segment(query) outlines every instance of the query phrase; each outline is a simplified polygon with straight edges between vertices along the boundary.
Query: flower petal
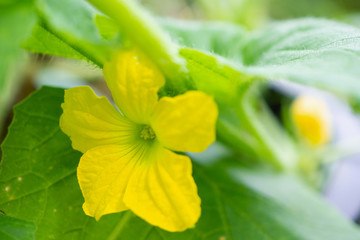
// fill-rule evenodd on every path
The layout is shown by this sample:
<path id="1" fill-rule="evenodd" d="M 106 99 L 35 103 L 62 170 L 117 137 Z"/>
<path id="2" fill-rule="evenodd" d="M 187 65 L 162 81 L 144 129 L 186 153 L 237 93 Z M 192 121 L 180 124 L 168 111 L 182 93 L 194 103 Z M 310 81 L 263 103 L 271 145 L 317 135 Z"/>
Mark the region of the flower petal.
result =
<path id="1" fill-rule="evenodd" d="M 161 98 L 154 111 L 151 120 L 151 126 L 155 132 L 157 139 L 166 147 L 175 151 L 183 151 L 200 152 L 205 150 L 209 145 L 215 141 L 215 135 L 216 121 L 218 114 L 217 105 L 211 97 L 200 91 L 189 91 L 184 94 L 173 98 L 165 97 Z"/>
<path id="2" fill-rule="evenodd" d="M 124 203 L 123 198 L 127 185 L 136 163 L 133 158 L 136 153 L 142 149 L 139 145 L 130 146 L 122 145 L 110 145 L 106 146 L 101 146 L 91 149 L 84 154 L 81 159 L 77 171 L 78 180 L 85 200 L 83 207 L 86 214 L 94 217 L 98 220 L 102 216 L 106 214 L 123 211 L 128 209 Z"/>
<path id="3" fill-rule="evenodd" d="M 200 203 L 200 199 L 197 193 L 197 188 L 192 176 L 192 168 L 190 159 L 186 156 L 176 154 L 162 147 L 157 147 L 156 151 L 152 149 L 150 154 L 143 160 L 143 164 L 137 167 L 132 175 L 125 193 L 124 200 L 125 205 L 137 215 L 153 225 L 158 226 L 168 231 L 181 231 L 194 226 L 201 214 Z"/>
<path id="4" fill-rule="evenodd" d="M 144 124 L 148 124 L 150 115 L 158 101 L 158 97 L 157 92 L 165 83 L 164 77 L 154 64 L 144 55 L 139 52 L 132 50 L 119 52 L 110 62 L 104 63 L 104 76 L 116 104 L 125 116 L 137 123 Z"/>
<path id="5" fill-rule="evenodd" d="M 65 97 L 64 102 L 62 105 L 63 113 L 60 119 L 60 128 L 71 138 L 72 142 L 73 148 L 78 150 L 84 153 L 88 150 L 96 146 L 115 144 L 121 144 L 128 143 L 133 141 L 134 131 L 138 131 L 139 126 L 131 122 L 121 115 L 109 101 L 104 97 L 97 97 L 90 87 L 82 86 L 65 90 Z"/>

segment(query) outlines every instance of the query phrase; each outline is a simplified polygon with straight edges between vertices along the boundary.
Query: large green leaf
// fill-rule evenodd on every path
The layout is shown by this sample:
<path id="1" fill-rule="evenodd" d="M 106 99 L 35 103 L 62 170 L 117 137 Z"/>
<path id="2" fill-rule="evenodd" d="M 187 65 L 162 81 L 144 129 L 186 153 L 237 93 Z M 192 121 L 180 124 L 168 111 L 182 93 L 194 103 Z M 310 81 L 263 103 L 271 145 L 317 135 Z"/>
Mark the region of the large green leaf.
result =
<path id="1" fill-rule="evenodd" d="M 3 214 L 0 214 L 0 239 L 5 240 L 29 240 L 34 239 L 35 235 L 36 228 L 35 224 L 30 222 L 21 220 L 7 216 Z"/>
<path id="2" fill-rule="evenodd" d="M 255 32 L 248 40 L 243 50 L 243 64 L 248 67 L 249 71 L 263 76 L 268 78 L 281 79 L 287 79 L 332 90 L 340 93 L 358 96 L 358 90 L 360 86 L 360 68 L 358 67 L 360 60 L 360 29 L 347 25 L 327 20 L 311 19 L 303 19 L 293 21 L 279 22 L 260 32 Z"/>
<path id="3" fill-rule="evenodd" d="M 333 21 L 308 18 L 274 23 L 264 29 L 244 34 L 242 29 L 233 25 L 206 23 L 182 23 L 169 21 L 165 27 L 171 34 L 174 40 L 188 47 L 193 47 L 197 49 L 210 51 L 220 55 L 235 64 L 239 71 L 250 76 L 256 76 L 272 80 L 288 80 L 323 88 L 345 95 L 355 96 L 359 95 L 358 90 L 360 86 L 360 70 L 358 66 L 360 61 L 360 29 L 355 27 Z M 198 40 L 200 35 L 202 40 Z"/>
<path id="4" fill-rule="evenodd" d="M 0 208 L 10 216 L 37 223 L 36 239 L 175 239 L 219 239 L 223 236 L 227 239 L 256 239 L 317 240 L 322 239 L 333 240 L 344 239 L 351 240 L 360 238 L 358 230 L 333 210 L 317 196 L 294 177 L 283 175 L 276 175 L 264 172 L 245 170 L 237 166 L 236 161 L 230 160 L 223 160 L 212 166 L 206 167 L 200 163 L 215 160 L 205 154 L 194 156 L 198 163 L 194 163 L 194 175 L 202 201 L 202 216 L 194 229 L 190 229 L 182 233 L 169 233 L 151 226 L 129 212 L 107 215 L 98 222 L 84 214 L 81 207 L 83 200 L 76 178 L 76 168 L 81 154 L 71 148 L 71 142 L 60 130 L 58 124 L 64 93 L 63 89 L 46 88 L 38 91 L 15 108 L 15 116 L 7 137 L 2 147 L 4 153 L 0 177 Z"/>

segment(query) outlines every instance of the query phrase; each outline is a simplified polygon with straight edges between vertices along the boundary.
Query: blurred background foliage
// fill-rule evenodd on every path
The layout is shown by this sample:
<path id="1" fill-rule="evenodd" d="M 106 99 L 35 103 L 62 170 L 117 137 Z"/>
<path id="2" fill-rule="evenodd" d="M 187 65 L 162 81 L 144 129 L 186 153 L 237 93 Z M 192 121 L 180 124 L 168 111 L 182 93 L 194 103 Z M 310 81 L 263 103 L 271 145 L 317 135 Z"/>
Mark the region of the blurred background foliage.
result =
<path id="1" fill-rule="evenodd" d="M 303 17 L 324 17 L 334 19 L 344 19 L 350 22 L 360 24 L 359 17 L 357 14 L 360 10 L 360 2 L 356 0 L 303 0 L 299 1 L 283 0 L 194 0 L 172 0 L 168 1 L 158 0 L 140 0 L 146 7 L 156 14 L 162 16 L 170 16 L 188 19 L 197 19 L 220 20 L 235 22 L 246 26 L 249 28 L 255 28 L 269 21 Z"/>

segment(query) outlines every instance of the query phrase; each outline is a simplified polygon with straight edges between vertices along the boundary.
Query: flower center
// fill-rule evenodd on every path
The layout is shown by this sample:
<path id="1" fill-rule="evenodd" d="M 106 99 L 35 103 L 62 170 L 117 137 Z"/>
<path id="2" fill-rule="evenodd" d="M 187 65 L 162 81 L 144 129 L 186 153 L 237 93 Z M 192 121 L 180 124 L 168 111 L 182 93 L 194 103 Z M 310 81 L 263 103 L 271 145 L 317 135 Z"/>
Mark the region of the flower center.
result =
<path id="1" fill-rule="evenodd" d="M 155 133 L 152 128 L 148 125 L 144 125 L 144 126 L 140 133 L 140 137 L 145 140 L 151 140 L 155 139 L 156 136 Z"/>

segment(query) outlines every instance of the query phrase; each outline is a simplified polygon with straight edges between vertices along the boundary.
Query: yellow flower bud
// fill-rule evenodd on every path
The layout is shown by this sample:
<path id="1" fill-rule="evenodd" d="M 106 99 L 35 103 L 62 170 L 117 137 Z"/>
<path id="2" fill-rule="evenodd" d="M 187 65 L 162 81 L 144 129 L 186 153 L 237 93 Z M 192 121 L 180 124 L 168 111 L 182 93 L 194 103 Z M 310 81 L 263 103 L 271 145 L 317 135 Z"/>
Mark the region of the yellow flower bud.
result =
<path id="1" fill-rule="evenodd" d="M 331 120 L 329 111 L 325 103 L 319 99 L 309 96 L 299 96 L 294 102 L 291 108 L 291 113 L 294 124 L 297 129 L 299 134 L 304 138 L 307 143 L 314 147 L 318 147 L 327 144 L 331 138 Z"/>

